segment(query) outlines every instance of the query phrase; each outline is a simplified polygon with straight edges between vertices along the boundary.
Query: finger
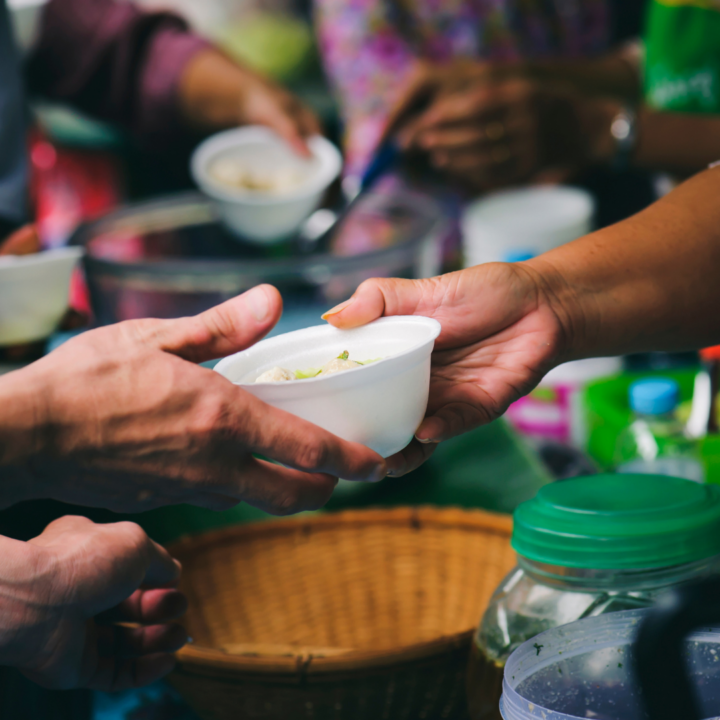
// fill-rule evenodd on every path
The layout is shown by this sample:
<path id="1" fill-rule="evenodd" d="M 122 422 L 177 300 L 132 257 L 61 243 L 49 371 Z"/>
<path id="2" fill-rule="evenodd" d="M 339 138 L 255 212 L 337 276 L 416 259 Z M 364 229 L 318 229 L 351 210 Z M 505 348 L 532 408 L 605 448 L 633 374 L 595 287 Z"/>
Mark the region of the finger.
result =
<path id="1" fill-rule="evenodd" d="M 437 410 L 435 414 L 425 419 L 416 432 L 416 437 L 420 443 L 438 443 L 462 434 L 487 423 L 495 419 L 496 414 L 491 411 L 492 403 L 486 406 L 467 403 L 455 402 L 446 405 Z"/>
<path id="2" fill-rule="evenodd" d="M 100 626 L 97 631 L 97 637 L 98 657 L 122 659 L 136 658 L 157 653 L 168 653 L 177 651 L 187 643 L 187 633 L 182 626 L 176 623 L 168 623 L 142 627 L 129 627 L 118 625 Z"/>
<path id="3" fill-rule="evenodd" d="M 292 148 L 299 155 L 305 157 L 309 157 L 311 153 L 305 139 L 306 133 L 303 132 L 303 128 L 301 123 L 293 110 L 294 101 L 292 99 L 288 104 L 288 108 L 272 108 L 272 112 L 268 113 L 266 120 L 266 124 L 277 132 Z"/>
<path id="4" fill-rule="evenodd" d="M 4 239 L 0 237 L 0 256 L 5 255 L 26 255 L 38 253 L 42 248 L 36 224 L 29 224 L 23 226 Z"/>
<path id="5" fill-rule="evenodd" d="M 114 608 L 97 616 L 95 621 L 99 624 L 107 624 L 121 622 L 129 622 L 147 625 L 162 623 L 179 618 L 187 611 L 188 604 L 185 596 L 177 590 L 171 589 L 155 589 L 137 590 L 131 596 Z"/>
<path id="6" fill-rule="evenodd" d="M 500 121 L 485 122 L 475 119 L 471 119 L 455 124 L 446 125 L 419 133 L 418 143 L 425 150 L 438 150 L 459 151 L 488 149 L 500 141 L 504 144 L 511 144 L 519 141 L 534 132 L 536 126 L 532 119 L 521 115 L 515 115 Z"/>
<path id="7" fill-rule="evenodd" d="M 455 150 L 460 148 L 477 147 L 486 144 L 488 140 L 482 127 L 476 124 L 470 124 L 432 130 L 420 133 L 418 143 L 424 150 Z"/>
<path id="8" fill-rule="evenodd" d="M 437 447 L 437 443 L 424 442 L 422 443 L 415 439 L 402 451 L 387 459 L 389 477 L 400 477 L 416 469 L 431 457 Z"/>
<path id="9" fill-rule="evenodd" d="M 404 127 L 410 123 L 411 117 L 417 113 L 420 108 L 429 101 L 439 82 L 439 76 L 434 70 L 433 66 L 427 63 L 417 62 L 414 67 L 405 87 L 396 103 L 391 111 L 387 120 L 380 144 L 397 133 L 402 133 Z"/>
<path id="10" fill-rule="evenodd" d="M 248 504 L 271 514 L 282 516 L 320 509 L 326 504 L 337 484 L 337 478 L 326 474 L 318 473 L 308 473 L 285 467 L 261 460 L 254 459 L 242 472 L 245 482 L 244 499 Z"/>
<path id="11" fill-rule="evenodd" d="M 167 550 L 152 540 L 143 533 L 144 539 L 144 545 L 142 549 L 144 553 L 146 566 L 144 577 L 140 584 L 144 588 L 158 588 L 167 587 L 178 582 L 181 571 L 181 564 L 171 556 Z M 115 524 L 119 526 L 137 526 L 133 523 L 125 522 Z M 136 536 L 138 533 L 133 531 Z"/>
<path id="12" fill-rule="evenodd" d="M 350 480 L 374 482 L 384 477 L 386 470 L 385 462 L 378 454 L 361 444 L 346 441 L 319 427 L 296 416 L 268 405 L 237 388 L 237 392 L 243 393 L 242 416 L 237 422 L 251 451 L 295 469 L 310 473 L 319 473 Z M 242 471 L 243 478 L 247 471 L 244 467 Z"/>
<path id="13" fill-rule="evenodd" d="M 109 692 L 117 692 L 145 686 L 157 681 L 171 672 L 176 664 L 174 656 L 166 653 L 160 653 L 132 659 L 100 658 L 96 671 L 87 685 L 87 689 Z"/>
<path id="14" fill-rule="evenodd" d="M 347 329 L 363 325 L 382 316 L 424 314 L 418 311 L 425 305 L 425 297 L 432 292 L 430 285 L 433 281 L 423 281 L 374 278 L 362 283 L 351 298 L 328 311 L 321 317 L 336 327 Z"/>
<path id="15" fill-rule="evenodd" d="M 532 93 L 532 86 L 524 81 L 513 80 L 481 85 L 473 89 L 441 96 L 417 121 L 416 131 L 418 132 L 468 120 L 472 118 L 479 122 L 486 122 L 512 112 L 519 103 L 524 107 Z"/>
<path id="16" fill-rule="evenodd" d="M 143 341 L 155 343 L 162 349 L 194 362 L 202 362 L 237 352 L 253 344 L 265 336 L 276 323 L 282 312 L 282 300 L 278 291 L 270 285 L 260 285 L 243 294 L 196 316 L 174 320 L 162 320 L 132 321 L 132 326 Z"/>
<path id="17" fill-rule="evenodd" d="M 297 114 L 297 118 L 298 126 L 303 137 L 307 138 L 316 135 L 322 134 L 323 130 L 319 119 L 313 110 L 301 103 L 298 103 Z"/>

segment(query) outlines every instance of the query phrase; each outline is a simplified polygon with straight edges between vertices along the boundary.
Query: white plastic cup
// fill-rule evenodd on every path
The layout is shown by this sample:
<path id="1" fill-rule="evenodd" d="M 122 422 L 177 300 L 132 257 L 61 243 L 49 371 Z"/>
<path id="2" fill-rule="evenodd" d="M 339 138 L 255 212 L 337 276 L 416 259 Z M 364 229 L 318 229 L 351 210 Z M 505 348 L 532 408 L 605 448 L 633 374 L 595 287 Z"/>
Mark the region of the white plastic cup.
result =
<path id="1" fill-rule="evenodd" d="M 74 269 L 83 252 L 81 248 L 69 247 L 23 256 L 3 256 L 0 260 L 0 345 L 12 345 L 45 339 L 55 331 L 67 309 L 71 277 Z"/>
<path id="2" fill-rule="evenodd" d="M 270 129 L 257 126 L 248 126 L 219 133 L 205 140 L 195 151 L 191 159 L 191 172 L 199 188 L 214 201 L 223 222 L 235 234 L 241 238 L 259 244 L 270 244 L 284 240 L 299 230 L 303 222 L 319 205 L 325 191 L 339 174 L 342 167 L 342 157 L 337 148 L 322 136 L 315 136 L 307 140 L 311 158 L 302 158 L 279 136 Z M 234 187 L 212 177 L 211 165 L 220 158 L 236 158 L 251 170 L 267 171 L 276 168 L 290 168 L 298 170 L 306 179 L 296 186 L 285 191 L 265 192 Z"/>
<path id="3" fill-rule="evenodd" d="M 497 192 L 474 202 L 465 209 L 461 221 L 464 261 L 466 267 L 489 262 L 503 262 L 509 255 L 523 253 L 538 255 L 578 238 L 591 231 L 595 205 L 592 196 L 584 190 L 562 186 L 541 186 Z"/>
<path id="4" fill-rule="evenodd" d="M 217 372 L 265 402 L 311 422 L 346 440 L 361 443 L 384 457 L 397 453 L 409 444 L 425 415 L 428 400 L 432 349 L 442 327 L 434 319 L 412 316 L 398 316 L 380 319 L 353 330 L 340 330 L 328 325 L 317 326 L 280 335 L 260 342 L 248 349 L 224 359 L 214 368 Z M 361 361 L 383 358 L 373 363 L 327 376 L 295 381 L 256 384 L 254 380 L 267 370 L 277 366 L 293 371 L 322 366 L 347 350 L 351 359 Z"/>

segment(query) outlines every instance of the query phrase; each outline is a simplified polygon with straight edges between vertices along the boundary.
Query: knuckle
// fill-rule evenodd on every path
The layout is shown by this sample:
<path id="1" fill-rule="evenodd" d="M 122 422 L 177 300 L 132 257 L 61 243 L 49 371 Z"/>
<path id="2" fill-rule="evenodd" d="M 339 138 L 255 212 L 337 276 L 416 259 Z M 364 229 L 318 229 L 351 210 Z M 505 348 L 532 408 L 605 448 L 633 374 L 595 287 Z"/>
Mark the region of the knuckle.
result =
<path id="1" fill-rule="evenodd" d="M 295 514 L 304 509 L 301 502 L 301 499 L 296 491 L 286 491 L 279 497 L 273 503 L 272 513 L 276 515 L 282 516 Z"/>
<path id="2" fill-rule="evenodd" d="M 298 466 L 303 469 L 309 470 L 313 470 L 325 467 L 330 455 L 330 451 L 327 445 L 324 441 L 314 441 L 316 442 L 301 445 L 296 452 L 296 461 Z"/>
<path id="3" fill-rule="evenodd" d="M 115 531 L 121 536 L 129 549 L 134 550 L 139 550 L 145 547 L 148 538 L 144 530 L 136 523 L 129 521 L 124 521 L 114 524 Z"/>

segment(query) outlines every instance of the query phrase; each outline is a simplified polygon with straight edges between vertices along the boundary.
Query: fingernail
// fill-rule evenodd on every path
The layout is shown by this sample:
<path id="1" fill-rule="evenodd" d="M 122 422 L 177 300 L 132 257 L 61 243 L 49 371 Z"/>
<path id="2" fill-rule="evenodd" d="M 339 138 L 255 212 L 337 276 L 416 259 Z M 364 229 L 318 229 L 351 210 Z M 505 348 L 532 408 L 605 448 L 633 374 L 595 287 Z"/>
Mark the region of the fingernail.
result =
<path id="1" fill-rule="evenodd" d="M 423 444 L 438 444 L 441 442 L 439 439 L 433 438 L 422 438 L 415 436 L 417 441 Z"/>
<path id="2" fill-rule="evenodd" d="M 262 286 L 258 286 L 245 293 L 244 298 L 247 305 L 257 322 L 262 322 L 266 320 L 270 311 L 270 306 L 267 294 Z"/>
<path id="3" fill-rule="evenodd" d="M 385 465 L 377 466 L 373 472 L 368 476 L 365 482 L 370 483 L 375 483 L 380 481 L 386 477 L 388 471 Z"/>
<path id="4" fill-rule="evenodd" d="M 322 315 L 322 319 L 327 319 L 329 316 L 334 315 L 339 313 L 349 306 L 353 302 L 355 298 L 351 296 L 351 298 L 339 304 L 332 308 Z"/>

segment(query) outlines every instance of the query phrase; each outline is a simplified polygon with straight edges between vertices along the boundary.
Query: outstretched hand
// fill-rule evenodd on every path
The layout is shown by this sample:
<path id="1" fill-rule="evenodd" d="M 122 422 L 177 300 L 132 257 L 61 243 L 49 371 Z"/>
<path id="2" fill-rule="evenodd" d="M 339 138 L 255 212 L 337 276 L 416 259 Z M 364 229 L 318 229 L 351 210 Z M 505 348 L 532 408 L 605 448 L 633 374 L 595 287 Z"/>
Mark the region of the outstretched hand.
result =
<path id="1" fill-rule="evenodd" d="M 188 503 L 212 509 L 226 509 L 242 501 L 278 515 L 319 508 L 329 499 L 339 477 L 354 480 L 380 480 L 386 469 L 383 459 L 363 445 L 347 442 L 310 423 L 268 405 L 213 371 L 195 364 L 239 351 L 258 341 L 275 325 L 283 309 L 279 292 L 270 286 L 261 286 L 197 316 L 175 320 L 136 320 L 90 331 L 70 341 L 36 363 L 0 378 L 0 401 L 5 409 L 0 420 L 0 477 L 3 481 L 0 502 L 6 504 L 25 498 L 44 497 L 131 513 L 169 504 Z"/>
<path id="2" fill-rule="evenodd" d="M 373 279 L 363 283 L 350 300 L 331 310 L 323 317 L 338 328 L 350 328 L 365 324 L 381 316 L 420 315 L 437 319 L 443 326 L 433 354 L 429 401 L 426 418 L 417 430 L 416 439 L 405 451 L 387 461 L 392 476 L 411 471 L 429 457 L 436 444 L 493 420 L 502 414 L 513 401 L 531 390 L 557 361 L 564 345 L 564 325 L 535 273 L 527 265 L 493 263 L 425 280 Z"/>

